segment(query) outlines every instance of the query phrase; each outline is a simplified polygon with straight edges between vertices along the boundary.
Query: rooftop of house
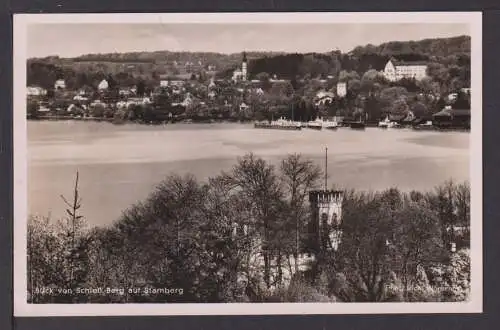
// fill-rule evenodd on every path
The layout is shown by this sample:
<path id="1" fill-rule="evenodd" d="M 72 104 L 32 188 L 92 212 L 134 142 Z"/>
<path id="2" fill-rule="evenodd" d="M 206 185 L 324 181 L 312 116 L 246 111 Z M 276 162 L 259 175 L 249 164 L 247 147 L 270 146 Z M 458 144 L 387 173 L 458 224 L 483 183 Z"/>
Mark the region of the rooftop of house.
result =
<path id="1" fill-rule="evenodd" d="M 398 60 L 393 58 L 393 59 L 388 60 L 393 63 L 394 66 L 427 66 L 428 64 L 427 62 L 423 61 L 408 61 Z"/>
<path id="2" fill-rule="evenodd" d="M 470 116 L 471 114 L 471 110 L 469 109 L 454 109 L 446 108 L 444 109 L 433 115 L 433 116 L 437 117 L 444 116 Z"/>
<path id="3" fill-rule="evenodd" d="M 400 121 L 406 118 L 408 116 L 405 114 L 390 114 L 389 117 L 390 120 L 395 121 Z"/>
<path id="4" fill-rule="evenodd" d="M 316 94 L 316 98 L 320 99 L 323 98 L 328 97 L 332 98 L 335 97 L 334 93 L 325 91 L 320 91 Z"/>

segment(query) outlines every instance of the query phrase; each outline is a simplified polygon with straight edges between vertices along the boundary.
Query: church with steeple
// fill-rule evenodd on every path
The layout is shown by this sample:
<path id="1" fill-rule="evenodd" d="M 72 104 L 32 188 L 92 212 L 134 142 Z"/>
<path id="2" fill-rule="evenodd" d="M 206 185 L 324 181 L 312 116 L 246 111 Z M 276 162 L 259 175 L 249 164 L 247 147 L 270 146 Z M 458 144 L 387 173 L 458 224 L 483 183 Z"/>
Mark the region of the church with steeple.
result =
<path id="1" fill-rule="evenodd" d="M 243 56 L 242 60 L 241 67 L 238 67 L 233 73 L 233 75 L 232 80 L 236 82 L 241 81 L 247 81 L 248 77 L 247 66 L 247 61 L 246 52 L 243 52 Z"/>

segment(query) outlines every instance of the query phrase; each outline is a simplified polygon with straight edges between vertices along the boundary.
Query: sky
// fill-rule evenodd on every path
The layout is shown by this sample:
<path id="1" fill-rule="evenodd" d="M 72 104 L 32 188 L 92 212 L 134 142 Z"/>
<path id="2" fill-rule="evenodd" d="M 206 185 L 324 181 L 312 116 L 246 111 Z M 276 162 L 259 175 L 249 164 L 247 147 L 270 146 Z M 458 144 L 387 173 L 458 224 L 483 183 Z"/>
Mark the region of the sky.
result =
<path id="1" fill-rule="evenodd" d="M 338 49 L 346 53 L 359 45 L 373 44 L 377 45 L 384 42 L 418 40 L 429 38 L 451 37 L 462 35 L 470 35 L 469 24 L 440 24 L 436 23 L 388 24 L 379 23 L 363 24 L 270 24 L 201 23 L 169 24 L 126 24 L 114 23 L 52 24 L 33 24 L 28 27 L 28 57 L 40 57 L 56 55 L 62 57 L 74 57 L 82 54 L 164 50 L 175 51 L 238 53 L 244 51 L 271 51 L 304 53 L 309 52 L 326 52 Z"/>

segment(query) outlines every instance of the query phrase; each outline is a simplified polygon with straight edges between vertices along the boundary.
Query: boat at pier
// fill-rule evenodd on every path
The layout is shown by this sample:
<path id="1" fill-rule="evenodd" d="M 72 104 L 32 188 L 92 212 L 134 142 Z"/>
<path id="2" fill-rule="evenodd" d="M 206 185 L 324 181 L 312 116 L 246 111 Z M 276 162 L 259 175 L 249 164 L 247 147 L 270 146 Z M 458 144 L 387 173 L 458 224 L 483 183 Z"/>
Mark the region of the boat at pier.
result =
<path id="1" fill-rule="evenodd" d="M 357 122 L 351 122 L 349 123 L 349 127 L 352 129 L 365 129 L 366 125 L 365 123 L 360 121 L 355 121 Z"/>
<path id="2" fill-rule="evenodd" d="M 311 129 L 321 130 L 323 127 L 323 120 L 320 118 L 315 119 L 317 120 L 307 122 L 307 127 Z"/>
<path id="3" fill-rule="evenodd" d="M 379 121 L 378 126 L 380 128 L 388 128 L 391 122 L 387 116 L 384 120 Z"/>
<path id="4" fill-rule="evenodd" d="M 277 120 L 269 122 L 266 121 L 262 122 L 256 122 L 254 125 L 255 128 L 271 129 L 290 130 L 301 130 L 302 126 L 301 127 L 301 123 L 296 122 L 282 118 L 278 119 L 280 120 Z"/>
<path id="5" fill-rule="evenodd" d="M 339 126 L 338 122 L 336 121 L 328 121 L 330 120 L 323 122 L 323 126 L 327 129 L 332 130 L 336 130 Z"/>
<path id="6" fill-rule="evenodd" d="M 401 126 L 398 123 L 390 120 L 389 117 L 386 117 L 386 118 L 378 123 L 378 127 L 381 128 L 398 128 Z"/>
<path id="7" fill-rule="evenodd" d="M 413 129 L 418 130 L 434 130 L 436 129 L 432 121 L 427 121 L 424 123 L 422 123 L 418 125 L 413 126 Z"/>
<path id="8" fill-rule="evenodd" d="M 320 117 L 319 116 L 316 120 L 307 122 L 306 125 L 309 128 L 319 130 L 323 129 L 323 128 L 332 130 L 337 129 L 339 125 L 337 121 L 327 120 L 325 120 Z"/>

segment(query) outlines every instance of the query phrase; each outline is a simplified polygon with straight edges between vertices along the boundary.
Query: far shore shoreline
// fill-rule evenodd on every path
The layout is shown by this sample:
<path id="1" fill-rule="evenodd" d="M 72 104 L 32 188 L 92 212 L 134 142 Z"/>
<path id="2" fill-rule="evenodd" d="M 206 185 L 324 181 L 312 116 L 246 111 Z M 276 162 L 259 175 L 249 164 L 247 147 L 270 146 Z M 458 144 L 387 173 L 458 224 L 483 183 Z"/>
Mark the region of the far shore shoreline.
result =
<path id="1" fill-rule="evenodd" d="M 149 123 L 141 121 L 125 120 L 117 120 L 113 118 L 95 117 L 84 117 L 62 116 L 41 116 L 36 118 L 28 118 L 27 121 L 79 121 L 102 122 L 107 122 L 112 123 L 116 125 L 128 124 L 149 125 L 179 124 L 190 124 L 194 123 L 199 124 L 227 123 L 238 124 L 252 124 L 254 121 L 222 120 L 211 119 L 203 120 L 194 120 L 190 119 L 176 120 L 168 120 L 157 122 L 151 122 Z"/>
<path id="2" fill-rule="evenodd" d="M 32 122 L 41 121 L 73 121 L 96 122 L 107 122 L 117 126 L 122 125 L 130 124 L 150 126 L 160 126 L 182 124 L 180 125 L 199 124 L 234 124 L 249 125 L 254 124 L 256 120 L 245 121 L 233 120 L 218 120 L 214 119 L 202 120 L 185 119 L 181 120 L 174 120 L 158 122 L 152 122 L 148 123 L 140 121 L 129 121 L 125 120 L 121 121 L 117 121 L 113 118 L 89 117 L 58 116 L 41 116 L 36 118 L 27 118 L 27 120 Z M 411 126 L 406 127 L 394 128 L 389 130 L 410 129 L 417 131 L 455 132 L 461 132 L 470 133 L 470 129 L 459 127 L 451 127 L 447 128 L 443 127 L 435 127 L 423 129 Z M 376 128 L 385 129 L 379 127 L 377 123 L 367 123 L 366 128 Z"/>

